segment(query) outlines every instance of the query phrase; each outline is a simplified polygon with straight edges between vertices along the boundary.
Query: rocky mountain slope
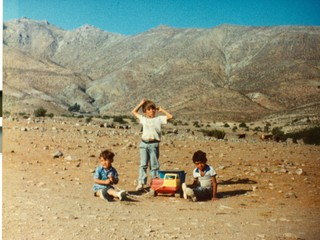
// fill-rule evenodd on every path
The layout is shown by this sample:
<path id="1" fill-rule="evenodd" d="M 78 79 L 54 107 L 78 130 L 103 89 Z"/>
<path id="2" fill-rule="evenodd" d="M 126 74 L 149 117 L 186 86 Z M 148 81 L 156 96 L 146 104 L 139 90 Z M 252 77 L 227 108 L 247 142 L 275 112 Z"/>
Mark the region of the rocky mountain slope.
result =
<path id="1" fill-rule="evenodd" d="M 165 26 L 160 26 L 138 35 L 128 36 L 106 32 L 89 25 L 70 31 L 63 30 L 45 21 L 36 21 L 23 18 L 4 23 L 4 55 L 3 59 L 4 69 L 3 87 L 4 91 L 4 110 L 11 112 L 32 112 L 37 106 L 43 106 L 56 114 L 66 112 L 69 106 L 78 103 L 84 112 L 107 114 L 129 114 L 132 108 L 144 97 L 150 98 L 173 113 L 179 118 L 231 119 L 235 120 L 254 119 L 276 113 L 295 111 L 301 114 L 320 115 L 320 27 L 289 26 L 269 27 L 250 27 L 223 25 L 210 29 L 178 29 Z"/>

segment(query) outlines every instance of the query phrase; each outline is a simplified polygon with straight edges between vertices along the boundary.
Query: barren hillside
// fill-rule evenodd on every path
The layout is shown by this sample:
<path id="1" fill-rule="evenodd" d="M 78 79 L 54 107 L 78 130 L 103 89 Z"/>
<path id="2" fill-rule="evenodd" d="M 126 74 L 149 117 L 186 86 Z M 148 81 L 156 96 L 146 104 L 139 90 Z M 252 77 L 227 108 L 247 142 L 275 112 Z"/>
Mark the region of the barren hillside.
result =
<path id="1" fill-rule="evenodd" d="M 24 18 L 4 23 L 4 109 L 10 112 L 31 112 L 36 108 L 43 105 L 56 114 L 60 114 L 67 111 L 68 107 L 76 103 L 80 104 L 82 112 L 106 114 L 128 114 L 142 97 L 150 98 L 165 107 L 179 117 L 192 117 L 196 114 L 198 118 L 211 119 L 234 120 L 257 119 L 272 114 L 285 112 L 299 108 L 302 115 L 307 113 L 302 109 L 312 106 L 310 115 L 320 115 L 320 27 L 289 26 L 273 27 L 249 27 L 225 25 L 210 29 L 178 29 L 165 26 L 160 26 L 138 35 L 128 36 L 106 32 L 89 25 L 70 31 L 66 31 L 45 21 L 37 21 Z"/>

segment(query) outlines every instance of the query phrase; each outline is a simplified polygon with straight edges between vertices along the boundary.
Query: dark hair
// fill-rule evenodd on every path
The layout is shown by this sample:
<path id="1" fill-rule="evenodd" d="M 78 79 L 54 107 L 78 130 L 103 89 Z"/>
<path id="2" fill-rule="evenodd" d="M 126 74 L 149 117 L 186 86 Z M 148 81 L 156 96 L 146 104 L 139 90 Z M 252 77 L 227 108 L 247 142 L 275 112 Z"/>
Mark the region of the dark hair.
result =
<path id="1" fill-rule="evenodd" d="M 195 152 L 192 159 L 193 161 L 193 163 L 200 162 L 205 163 L 207 162 L 206 153 L 200 150 L 199 150 Z"/>
<path id="2" fill-rule="evenodd" d="M 152 108 L 154 108 L 155 110 L 156 106 L 155 103 L 149 100 L 148 100 L 144 102 L 142 106 L 142 111 L 145 113 L 147 109 Z"/>
<path id="3" fill-rule="evenodd" d="M 101 152 L 99 158 L 103 158 L 105 160 L 113 160 L 115 154 L 109 150 L 105 150 Z"/>

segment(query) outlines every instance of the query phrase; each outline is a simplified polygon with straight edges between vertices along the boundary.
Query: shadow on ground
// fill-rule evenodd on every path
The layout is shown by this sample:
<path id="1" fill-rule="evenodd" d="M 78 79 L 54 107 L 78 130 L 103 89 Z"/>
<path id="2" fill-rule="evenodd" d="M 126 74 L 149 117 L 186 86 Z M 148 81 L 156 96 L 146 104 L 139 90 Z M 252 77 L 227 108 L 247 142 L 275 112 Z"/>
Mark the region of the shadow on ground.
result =
<path id="1" fill-rule="evenodd" d="M 252 190 L 248 190 L 240 189 L 241 190 L 236 190 L 228 191 L 218 192 L 217 195 L 218 198 L 225 198 L 232 197 L 240 195 L 243 195 L 249 192 L 252 192 Z"/>
<path id="2" fill-rule="evenodd" d="M 229 178 L 231 179 L 219 181 L 218 184 L 219 185 L 223 185 L 240 184 L 257 184 L 257 182 L 253 180 L 251 180 L 248 178 L 242 178 L 244 179 L 238 178 Z"/>

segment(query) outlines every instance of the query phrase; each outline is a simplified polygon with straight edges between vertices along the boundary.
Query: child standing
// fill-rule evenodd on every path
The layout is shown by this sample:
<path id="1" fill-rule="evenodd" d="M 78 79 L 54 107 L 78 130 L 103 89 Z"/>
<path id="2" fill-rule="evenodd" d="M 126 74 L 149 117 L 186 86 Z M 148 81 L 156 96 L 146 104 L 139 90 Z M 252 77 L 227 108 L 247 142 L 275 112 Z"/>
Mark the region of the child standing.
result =
<path id="1" fill-rule="evenodd" d="M 136 188 L 137 191 L 141 191 L 147 182 L 147 169 L 149 161 L 150 163 L 150 172 L 151 178 L 156 178 L 158 175 L 159 167 L 160 167 L 158 159 L 159 157 L 159 144 L 161 140 L 161 124 L 167 124 L 167 121 L 172 120 L 173 116 L 161 107 L 156 108 L 155 104 L 151 101 L 146 99 L 142 99 L 140 103 L 133 109 L 132 114 L 139 120 L 143 127 L 141 140 L 140 145 L 140 164 L 138 184 Z M 156 116 L 157 111 L 166 114 L 161 116 Z M 144 113 L 144 116 L 138 113 L 140 108 L 142 108 L 142 112 Z"/>
<path id="2" fill-rule="evenodd" d="M 197 199 L 208 199 L 217 200 L 216 196 L 217 190 L 216 172 L 213 167 L 207 164 L 206 152 L 201 151 L 196 151 L 193 156 L 193 162 L 196 167 L 193 171 L 193 177 L 194 179 L 192 184 L 188 188 L 185 182 L 182 184 L 183 194 L 185 199 L 189 198 L 193 201 L 197 201 Z"/>
<path id="3" fill-rule="evenodd" d="M 94 184 L 93 186 L 94 196 L 97 196 L 108 201 L 113 201 L 114 197 L 119 199 L 121 202 L 126 197 L 126 193 L 124 190 L 118 191 L 114 189 L 113 185 L 118 183 L 119 179 L 118 174 L 115 168 L 112 167 L 112 163 L 114 158 L 114 153 L 108 150 L 105 150 L 100 153 L 99 160 L 101 161 L 101 165 L 96 168 L 94 176 Z"/>

